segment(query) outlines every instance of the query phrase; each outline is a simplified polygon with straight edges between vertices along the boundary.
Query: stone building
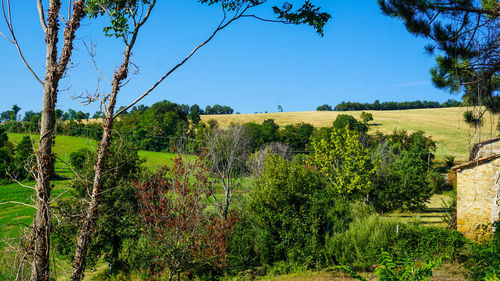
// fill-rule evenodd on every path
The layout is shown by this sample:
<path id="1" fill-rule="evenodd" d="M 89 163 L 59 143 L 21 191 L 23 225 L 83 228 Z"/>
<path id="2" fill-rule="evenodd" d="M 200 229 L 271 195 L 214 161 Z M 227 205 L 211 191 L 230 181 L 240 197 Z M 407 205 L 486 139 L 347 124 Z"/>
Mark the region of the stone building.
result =
<path id="1" fill-rule="evenodd" d="M 457 230 L 463 233 L 467 238 L 474 239 L 481 239 L 484 235 L 488 235 L 488 231 L 494 222 L 499 220 L 500 210 L 500 138 L 496 138 L 476 144 L 471 151 L 469 162 L 458 165 L 452 168 L 457 174 Z"/>

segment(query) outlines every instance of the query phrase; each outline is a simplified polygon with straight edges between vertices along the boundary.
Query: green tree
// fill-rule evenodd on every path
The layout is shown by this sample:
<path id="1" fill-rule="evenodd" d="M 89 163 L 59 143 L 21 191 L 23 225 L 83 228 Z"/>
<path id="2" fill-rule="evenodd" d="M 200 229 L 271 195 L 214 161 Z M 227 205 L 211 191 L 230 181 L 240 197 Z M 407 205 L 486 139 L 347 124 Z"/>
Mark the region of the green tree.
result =
<path id="1" fill-rule="evenodd" d="M 118 269 L 121 263 L 119 256 L 123 249 L 123 244 L 129 240 L 133 240 L 138 237 L 137 226 L 137 220 L 138 204 L 133 185 L 133 181 L 139 179 L 143 170 L 140 165 L 145 161 L 138 156 L 138 148 L 128 141 L 115 141 L 112 145 L 111 153 L 106 161 L 105 168 L 109 172 L 103 175 L 103 189 L 99 208 L 100 216 L 97 222 L 97 230 L 87 255 L 87 261 L 91 264 L 95 264 L 100 257 L 110 264 L 112 270 Z M 76 233 L 79 227 L 79 221 L 74 220 L 75 217 L 81 217 L 84 213 L 89 200 L 88 190 L 92 187 L 94 172 L 92 165 L 95 161 L 96 153 L 85 148 L 70 154 L 70 162 L 79 175 L 73 182 L 74 188 L 67 197 L 63 198 L 58 204 L 58 214 L 62 217 L 54 226 L 54 246 L 59 253 L 69 256 L 73 253 L 75 244 L 68 241 L 76 241 Z"/>
<path id="2" fill-rule="evenodd" d="M 342 114 L 338 115 L 333 123 L 333 127 L 337 129 L 345 129 L 346 127 L 350 130 L 360 133 L 365 133 L 369 130 L 368 129 L 367 125 L 355 119 L 353 116 L 345 114 Z"/>
<path id="3" fill-rule="evenodd" d="M 314 131 L 314 127 L 310 124 L 306 123 L 301 123 L 299 124 L 287 125 L 280 130 L 279 133 L 281 142 L 282 142 L 290 146 L 295 153 L 300 152 L 305 152 L 307 144 L 309 143 L 309 140 Z"/>
<path id="4" fill-rule="evenodd" d="M 315 167 L 326 176 L 337 190 L 344 195 L 350 195 L 354 193 L 366 194 L 371 189 L 372 183 L 372 177 L 375 173 L 377 166 L 377 160 L 371 160 L 369 150 L 363 147 L 360 142 L 358 134 L 350 130 L 333 129 L 328 139 L 314 139 L 311 143 L 311 147 L 313 154 L 307 159 L 307 163 Z"/>
<path id="5" fill-rule="evenodd" d="M 373 178 L 373 188 L 369 191 L 368 201 L 379 212 L 386 212 L 405 209 L 414 210 L 422 209 L 432 194 L 432 189 L 427 180 L 427 176 L 429 168 L 434 158 L 435 144 L 430 137 L 426 137 L 421 131 L 410 134 L 403 130 L 399 131 L 395 130 L 393 134 L 383 137 L 376 145 L 373 151 L 373 157 L 381 161 Z"/>
<path id="6" fill-rule="evenodd" d="M 17 121 L 18 117 L 18 114 L 21 109 L 17 104 L 14 104 L 12 107 L 12 113 L 11 120 L 13 121 Z"/>
<path id="7" fill-rule="evenodd" d="M 310 168 L 294 162 L 290 162 L 276 155 L 267 156 L 265 167 L 255 185 L 255 190 L 250 196 L 249 210 L 257 228 L 257 247 L 262 263 L 270 264 L 276 261 L 284 260 L 301 263 L 307 265 L 313 265 L 323 260 L 324 239 L 328 231 L 336 227 L 335 217 L 346 219 L 347 215 L 347 201 L 338 199 L 337 191 L 333 189 L 324 176 Z"/>
<path id="8" fill-rule="evenodd" d="M 331 106 L 327 104 L 323 104 L 325 105 L 318 106 L 316 110 L 319 111 L 331 111 L 333 110 Z"/>
<path id="9" fill-rule="evenodd" d="M 366 124 L 370 121 L 374 121 L 372 113 L 368 113 L 363 111 L 360 116 L 361 119 L 364 124 Z"/>
<path id="10" fill-rule="evenodd" d="M 31 172 L 33 172 L 34 166 L 33 156 L 34 156 L 33 140 L 28 136 L 24 136 L 21 140 L 17 145 L 15 149 L 15 157 L 14 157 L 12 170 L 15 176 L 19 179 L 27 179 L 31 177 Z"/>

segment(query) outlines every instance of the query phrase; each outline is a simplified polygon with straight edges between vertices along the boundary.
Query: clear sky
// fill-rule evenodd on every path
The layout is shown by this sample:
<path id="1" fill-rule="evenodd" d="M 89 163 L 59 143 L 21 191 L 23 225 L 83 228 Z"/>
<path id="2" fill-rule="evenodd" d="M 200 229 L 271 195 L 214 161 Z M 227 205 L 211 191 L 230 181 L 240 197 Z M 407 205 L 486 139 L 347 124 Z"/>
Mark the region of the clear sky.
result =
<path id="1" fill-rule="evenodd" d="M 331 1 L 312 0 L 333 16 L 325 28 L 325 36 L 320 38 L 311 27 L 261 22 L 249 19 L 241 19 L 222 32 L 143 101 L 147 105 L 165 99 L 178 103 L 206 105 L 220 104 L 227 105 L 242 113 L 275 112 L 280 104 L 285 111 L 309 111 L 322 104 L 334 105 L 342 101 L 355 101 L 360 102 L 429 100 L 442 102 L 450 98 L 460 99 L 434 87 L 430 81 L 429 69 L 434 65 L 434 59 L 425 53 L 423 48 L 427 41 L 410 35 L 400 21 L 382 15 L 375 0 Z M 202 5 L 195 1 L 160 1 L 140 35 L 132 58 L 139 71 L 123 89 L 118 101 L 118 106 L 127 104 L 149 87 L 208 35 L 222 17 L 219 9 Z M 103 22 L 86 21 L 77 34 L 78 39 L 71 69 L 61 84 L 58 107 L 64 110 L 71 108 L 93 113 L 98 109 L 97 105 L 83 106 L 70 98 L 88 91 L 95 92 L 98 76 L 82 42 L 94 42 L 97 47 L 96 60 L 101 70 L 109 80 L 115 68 L 121 61 L 123 45 L 119 40 L 104 37 L 102 32 Z M 2 65 L 0 69 L 0 111 L 8 110 L 15 103 L 24 110 L 40 111 L 42 100 L 42 89 L 21 62 L 13 45 L 0 37 Z M 35 1 L 11 0 L 14 23 L 18 39 L 29 62 L 40 76 L 44 76 L 45 52 L 44 37 L 38 20 Z M 106 81 L 100 80 L 101 91 L 107 91 Z M 0 30 L 5 33 L 7 28 L 2 22 Z"/>

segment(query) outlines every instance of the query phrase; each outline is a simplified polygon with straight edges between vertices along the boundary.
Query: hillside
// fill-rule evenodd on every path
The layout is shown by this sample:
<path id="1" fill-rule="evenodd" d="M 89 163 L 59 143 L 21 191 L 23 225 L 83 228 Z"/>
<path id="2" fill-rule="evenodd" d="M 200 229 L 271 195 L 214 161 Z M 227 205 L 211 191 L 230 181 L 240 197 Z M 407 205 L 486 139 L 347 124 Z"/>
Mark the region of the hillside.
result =
<path id="1" fill-rule="evenodd" d="M 80 137 L 64 136 L 57 136 L 55 141 L 54 152 L 58 157 L 68 162 L 70 153 L 77 151 L 82 148 L 95 149 L 97 148 L 97 141 Z M 154 169 L 160 166 L 166 165 L 170 163 L 176 154 L 159 152 L 143 151 L 139 151 L 138 153 L 140 157 L 147 159 L 144 165 L 150 168 Z M 10 141 L 16 143 L 20 141 L 24 134 L 10 133 L 8 135 Z M 38 141 L 39 135 L 33 135 L 34 139 Z M 61 162 L 56 160 L 56 168 L 59 164 L 63 166 Z"/>
<path id="2" fill-rule="evenodd" d="M 480 140 L 488 139 L 498 133 L 495 130 L 497 121 L 487 114 L 481 133 L 475 133 L 473 128 L 464 123 L 462 115 L 466 108 L 459 108 L 422 109 L 387 111 L 365 111 L 373 114 L 374 119 L 371 123 L 370 129 L 370 133 L 378 131 L 385 133 L 391 132 L 395 129 L 404 129 L 410 131 L 422 130 L 434 138 L 437 142 L 438 149 L 437 154 L 437 159 L 443 159 L 449 155 L 455 156 L 457 161 L 467 161 L 469 148 L 474 143 Z M 348 114 L 358 118 L 362 111 L 345 111 L 341 112 L 329 111 L 309 111 L 307 112 L 290 112 L 255 114 L 211 115 L 202 115 L 202 120 L 206 122 L 211 119 L 216 120 L 221 127 L 226 127 L 231 123 L 240 123 L 253 122 L 260 123 L 267 119 L 274 119 L 277 124 L 284 125 L 303 122 L 312 124 L 317 127 L 329 127 L 339 114 Z"/>

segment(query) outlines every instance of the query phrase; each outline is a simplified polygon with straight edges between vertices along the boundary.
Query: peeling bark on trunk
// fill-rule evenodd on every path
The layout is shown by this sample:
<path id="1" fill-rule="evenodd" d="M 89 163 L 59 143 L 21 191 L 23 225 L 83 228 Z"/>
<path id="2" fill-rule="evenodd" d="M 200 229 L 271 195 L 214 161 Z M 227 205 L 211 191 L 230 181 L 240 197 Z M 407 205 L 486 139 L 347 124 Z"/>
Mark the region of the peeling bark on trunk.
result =
<path id="1" fill-rule="evenodd" d="M 72 53 L 74 35 L 80 24 L 80 20 L 84 17 L 85 13 L 83 9 L 84 5 L 84 0 L 76 1 L 73 7 L 73 16 L 68 22 L 64 32 L 64 41 L 62 53 L 58 64 L 58 56 L 57 47 L 59 28 L 59 20 L 58 20 L 61 4 L 60 0 L 52 0 L 49 2 L 48 15 L 48 22 L 46 32 L 46 73 L 44 81 L 44 87 L 39 146 L 36 154 L 37 160 L 36 192 L 36 205 L 37 209 L 33 224 L 33 260 L 30 281 L 39 280 L 48 281 L 50 277 L 50 227 L 51 223 L 50 204 L 50 195 L 52 187 L 50 180 L 54 170 L 54 160 L 52 152 L 52 147 L 54 143 L 55 131 L 55 107 L 57 100 L 58 86 L 59 82 L 67 67 L 67 65 Z"/>

